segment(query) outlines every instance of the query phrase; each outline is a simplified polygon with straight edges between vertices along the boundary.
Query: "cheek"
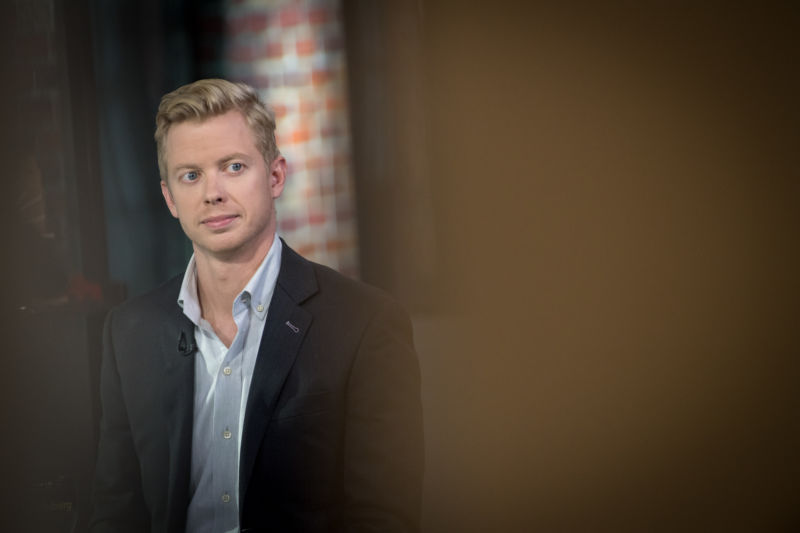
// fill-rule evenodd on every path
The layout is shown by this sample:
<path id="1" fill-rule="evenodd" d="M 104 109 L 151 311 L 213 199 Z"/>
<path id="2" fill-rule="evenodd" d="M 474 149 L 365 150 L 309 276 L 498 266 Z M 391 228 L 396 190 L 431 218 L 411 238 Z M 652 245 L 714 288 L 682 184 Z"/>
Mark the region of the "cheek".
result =
<path id="1" fill-rule="evenodd" d="M 184 216 L 192 216 L 192 213 L 197 210 L 198 203 L 202 205 L 202 199 L 198 197 L 200 192 L 199 188 L 193 187 L 191 188 L 185 188 L 178 197 L 172 195 L 173 201 L 173 205 L 178 214 Z"/>
<path id="2" fill-rule="evenodd" d="M 178 218 L 178 220 L 184 232 L 187 236 L 190 236 L 190 241 L 193 230 L 193 227 L 186 222 L 184 218 Z"/>

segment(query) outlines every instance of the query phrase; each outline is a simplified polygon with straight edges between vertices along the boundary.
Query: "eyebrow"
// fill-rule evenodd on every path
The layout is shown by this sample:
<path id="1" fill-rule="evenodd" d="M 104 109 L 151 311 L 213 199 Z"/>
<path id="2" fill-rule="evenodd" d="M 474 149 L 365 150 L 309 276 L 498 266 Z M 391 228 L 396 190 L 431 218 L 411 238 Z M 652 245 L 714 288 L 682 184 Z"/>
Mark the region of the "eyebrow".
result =
<path id="1" fill-rule="evenodd" d="M 221 165 L 234 159 L 243 159 L 248 160 L 251 158 L 245 154 L 237 152 L 226 156 L 219 159 L 217 162 L 218 165 Z"/>

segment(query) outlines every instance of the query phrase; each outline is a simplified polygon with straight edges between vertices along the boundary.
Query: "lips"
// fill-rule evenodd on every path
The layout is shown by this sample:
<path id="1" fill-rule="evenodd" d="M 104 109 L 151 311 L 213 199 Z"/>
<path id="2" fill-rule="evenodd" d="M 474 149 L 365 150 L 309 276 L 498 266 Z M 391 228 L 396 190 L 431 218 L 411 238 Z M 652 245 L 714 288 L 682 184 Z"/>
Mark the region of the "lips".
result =
<path id="1" fill-rule="evenodd" d="M 219 215 L 205 218 L 200 222 L 210 229 L 221 229 L 225 228 L 231 224 L 234 220 L 238 218 L 238 215 L 229 214 L 227 215 Z"/>

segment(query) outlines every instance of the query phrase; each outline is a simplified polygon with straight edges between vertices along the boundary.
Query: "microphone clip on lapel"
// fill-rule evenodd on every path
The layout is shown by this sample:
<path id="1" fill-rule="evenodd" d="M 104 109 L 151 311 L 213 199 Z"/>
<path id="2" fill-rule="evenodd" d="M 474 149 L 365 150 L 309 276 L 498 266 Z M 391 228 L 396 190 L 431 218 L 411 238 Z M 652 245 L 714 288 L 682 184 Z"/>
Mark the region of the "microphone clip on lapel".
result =
<path id="1" fill-rule="evenodd" d="M 190 341 L 187 338 L 186 332 L 181 331 L 177 349 L 181 356 L 188 356 L 197 351 L 197 346 L 194 339 L 193 334 Z"/>

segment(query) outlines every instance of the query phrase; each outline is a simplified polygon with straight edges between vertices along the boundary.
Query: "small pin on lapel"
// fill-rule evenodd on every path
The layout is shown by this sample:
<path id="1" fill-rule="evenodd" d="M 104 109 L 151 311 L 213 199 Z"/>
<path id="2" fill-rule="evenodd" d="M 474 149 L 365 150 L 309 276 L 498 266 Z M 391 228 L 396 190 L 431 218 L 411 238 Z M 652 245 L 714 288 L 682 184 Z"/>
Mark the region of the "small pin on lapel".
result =
<path id="1" fill-rule="evenodd" d="M 299 333 L 300 329 L 289 321 L 287 320 L 285 324 L 295 333 Z"/>

